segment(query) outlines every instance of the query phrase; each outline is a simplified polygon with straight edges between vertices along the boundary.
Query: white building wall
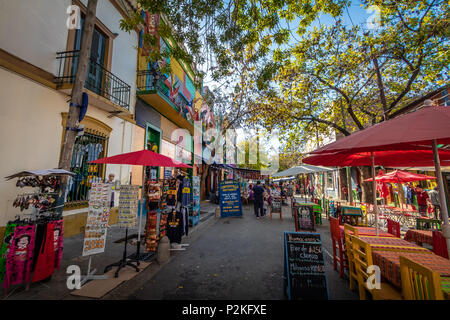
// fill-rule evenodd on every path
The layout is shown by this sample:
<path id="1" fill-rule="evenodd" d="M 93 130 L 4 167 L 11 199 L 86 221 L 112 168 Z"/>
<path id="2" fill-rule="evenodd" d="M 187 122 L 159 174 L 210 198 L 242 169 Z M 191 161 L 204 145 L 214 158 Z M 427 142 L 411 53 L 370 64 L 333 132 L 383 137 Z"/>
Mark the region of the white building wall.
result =
<path id="1" fill-rule="evenodd" d="M 66 12 L 67 8 L 73 2 L 69 0 L 0 0 L 0 48 L 42 69 L 51 73 L 56 74 L 58 69 L 58 64 L 56 60 L 56 52 L 65 50 L 67 41 L 68 31 L 66 24 L 67 16 Z"/>
<path id="2" fill-rule="evenodd" d="M 2 68 L 0 68 L 0 95 L 2 99 L 0 103 L 0 145 L 2 152 L 0 159 L 0 226 L 5 225 L 8 220 L 19 214 L 20 210 L 12 208 L 12 204 L 17 194 L 28 192 L 29 188 L 20 189 L 15 186 L 17 178 L 6 182 L 3 178 L 9 175 L 26 170 L 54 168 L 58 167 L 59 157 L 63 130 L 61 112 L 68 112 L 67 96 L 59 92 Z M 131 151 L 133 135 L 133 125 L 125 121 L 125 135 L 123 129 L 124 120 L 115 117 L 107 118 L 108 114 L 94 106 L 89 105 L 86 115 L 94 118 L 113 128 L 109 139 L 108 156 Z M 112 165 L 107 165 L 106 175 L 112 171 L 122 184 L 129 183 L 130 166 Z M 69 211 L 63 214 L 71 214 Z"/>

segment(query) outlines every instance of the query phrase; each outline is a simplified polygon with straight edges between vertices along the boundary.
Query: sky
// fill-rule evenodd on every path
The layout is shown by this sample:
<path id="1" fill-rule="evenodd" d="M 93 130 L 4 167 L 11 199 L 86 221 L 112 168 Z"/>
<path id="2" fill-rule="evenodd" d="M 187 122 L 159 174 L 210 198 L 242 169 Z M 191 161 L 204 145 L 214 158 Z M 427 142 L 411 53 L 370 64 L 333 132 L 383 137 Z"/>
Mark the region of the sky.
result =
<path id="1" fill-rule="evenodd" d="M 375 12 L 367 12 L 361 5 L 361 1 L 357 0 L 353 0 L 350 6 L 346 9 L 344 11 L 342 18 L 344 24 L 350 27 L 353 25 L 358 25 L 367 30 L 367 22 L 370 16 L 374 16 Z M 271 155 L 275 155 L 280 146 L 283 145 L 282 141 L 278 141 L 278 135 L 273 135 L 268 137 L 269 141 L 266 140 L 266 145 L 268 148 L 267 152 Z M 227 91 L 223 85 L 223 82 L 217 82 L 211 79 L 211 74 L 207 73 L 204 82 L 204 86 L 208 86 L 211 90 L 220 87 L 225 94 Z M 312 28 L 321 24 L 334 24 L 334 19 L 329 15 L 322 14 L 311 26 Z M 295 31 L 296 26 L 298 26 L 298 20 L 290 23 L 289 27 L 293 30 L 289 44 L 293 45 L 299 38 Z M 254 136 L 256 132 L 243 132 L 242 129 L 238 129 L 238 143 L 244 140 L 248 140 L 248 137 Z M 281 23 L 281 27 L 287 27 L 287 23 Z"/>

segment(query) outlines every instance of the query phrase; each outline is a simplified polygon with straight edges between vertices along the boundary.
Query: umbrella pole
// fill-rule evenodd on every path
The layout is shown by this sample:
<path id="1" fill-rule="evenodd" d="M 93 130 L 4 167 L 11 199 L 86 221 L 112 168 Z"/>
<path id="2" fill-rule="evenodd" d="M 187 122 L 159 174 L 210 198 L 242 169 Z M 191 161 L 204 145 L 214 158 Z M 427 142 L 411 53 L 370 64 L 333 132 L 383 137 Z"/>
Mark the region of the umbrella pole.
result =
<path id="1" fill-rule="evenodd" d="M 434 139 L 432 142 L 435 167 L 436 177 L 437 175 L 437 180 L 439 188 L 440 203 L 441 215 L 443 221 L 442 230 L 443 234 L 446 239 L 448 252 L 450 257 L 450 229 L 448 212 L 446 198 L 444 194 L 444 185 L 441 171 L 440 162 L 436 140 Z"/>
<path id="2" fill-rule="evenodd" d="M 373 152 L 371 152 L 372 172 L 372 188 L 374 208 L 375 216 L 376 232 L 376 236 L 380 235 L 379 234 L 378 217 L 378 211 L 376 195 L 376 188 L 375 171 L 374 156 Z"/>

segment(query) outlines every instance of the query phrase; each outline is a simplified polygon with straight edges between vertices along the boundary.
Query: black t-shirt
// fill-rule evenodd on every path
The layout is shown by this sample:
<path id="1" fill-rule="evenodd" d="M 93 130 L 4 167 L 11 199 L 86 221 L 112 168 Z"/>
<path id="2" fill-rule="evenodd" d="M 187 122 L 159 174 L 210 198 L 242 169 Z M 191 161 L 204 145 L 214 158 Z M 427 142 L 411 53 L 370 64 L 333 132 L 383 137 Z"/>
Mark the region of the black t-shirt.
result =
<path id="1" fill-rule="evenodd" d="M 255 201 L 263 201 L 263 197 L 264 191 L 263 187 L 257 185 L 257 186 L 254 187 L 253 190 Z"/>

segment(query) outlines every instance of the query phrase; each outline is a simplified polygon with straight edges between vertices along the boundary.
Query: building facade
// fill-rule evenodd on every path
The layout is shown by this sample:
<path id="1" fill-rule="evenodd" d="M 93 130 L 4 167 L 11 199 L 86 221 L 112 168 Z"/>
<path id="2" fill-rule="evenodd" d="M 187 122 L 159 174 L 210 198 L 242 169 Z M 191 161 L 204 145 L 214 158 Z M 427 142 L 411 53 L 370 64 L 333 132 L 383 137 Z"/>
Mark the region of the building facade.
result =
<path id="1" fill-rule="evenodd" d="M 34 0 L 11 1 L 0 0 L 0 91 L 2 110 L 0 117 L 0 145 L 7 151 L 1 159 L 0 176 L 4 177 L 25 170 L 45 169 L 58 167 L 65 132 L 70 96 L 76 72 L 87 0 L 40 0 L 38 6 Z M 66 192 L 66 205 L 63 212 L 64 222 L 64 236 L 83 233 L 87 214 L 87 197 L 92 182 L 103 180 L 111 173 L 123 184 L 130 183 L 131 167 L 116 165 L 90 165 L 86 162 L 99 158 L 132 151 L 135 132 L 136 79 L 138 31 L 127 32 L 120 30 L 120 20 L 125 17 L 133 5 L 133 1 L 102 0 L 98 2 L 89 66 L 84 91 L 88 94 L 89 104 L 86 115 L 81 123 L 85 126 L 84 135 L 77 137 L 70 170 L 75 173 Z M 18 213 L 11 205 L 18 192 L 14 182 L 2 179 L 0 183 L 0 206 L 5 211 L 0 217 L 0 228 Z M 74 5 L 80 9 L 80 29 L 69 29 L 65 23 L 69 17 L 68 8 Z"/>

